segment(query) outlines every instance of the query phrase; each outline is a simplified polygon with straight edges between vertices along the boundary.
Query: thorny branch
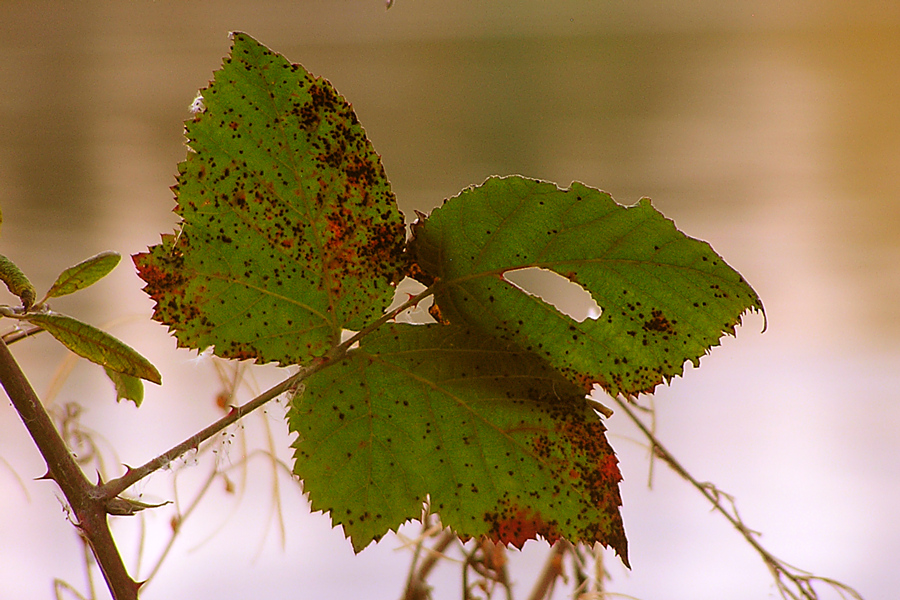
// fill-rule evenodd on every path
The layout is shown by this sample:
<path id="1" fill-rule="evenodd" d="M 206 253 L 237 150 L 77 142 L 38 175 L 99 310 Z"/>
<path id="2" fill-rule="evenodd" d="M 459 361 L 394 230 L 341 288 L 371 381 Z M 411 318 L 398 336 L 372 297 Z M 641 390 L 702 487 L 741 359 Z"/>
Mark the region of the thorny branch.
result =
<path id="1" fill-rule="evenodd" d="M 329 365 L 342 359 L 353 344 L 366 335 L 433 293 L 433 286 L 413 297 L 334 348 L 325 356 L 308 365 L 302 366 L 295 374 L 274 386 L 243 405 L 232 407 L 228 414 L 174 447 L 137 468 L 129 469 L 122 477 L 112 480 L 97 488 L 95 493 L 101 498 L 113 498 L 135 483 L 193 449 L 197 448 L 200 444 L 228 427 L 243 417 L 284 393 L 294 390 L 306 379 Z"/>
<path id="2" fill-rule="evenodd" d="M 323 359 L 300 369 L 297 373 L 244 404 L 240 406 L 235 406 L 223 417 L 164 453 L 152 459 L 140 467 L 128 469 L 125 475 L 97 487 L 93 492 L 97 498 L 114 498 L 134 484 L 157 470 L 164 467 L 182 455 L 198 447 L 202 443 L 233 424 L 240 419 L 282 394 L 296 388 L 303 380 L 330 364 L 331 360 Z"/>
<path id="3" fill-rule="evenodd" d="M 97 560 L 109 588 L 116 600 L 136 600 L 140 585 L 129 576 L 111 534 L 107 517 L 106 502 L 93 498 L 91 492 L 95 487 L 83 474 L 39 399 L 5 343 L 0 339 L 0 380 L 10 399 L 44 459 L 48 468 L 45 478 L 54 480 L 60 487 L 76 518 L 75 523 L 83 537 L 87 540 Z"/>

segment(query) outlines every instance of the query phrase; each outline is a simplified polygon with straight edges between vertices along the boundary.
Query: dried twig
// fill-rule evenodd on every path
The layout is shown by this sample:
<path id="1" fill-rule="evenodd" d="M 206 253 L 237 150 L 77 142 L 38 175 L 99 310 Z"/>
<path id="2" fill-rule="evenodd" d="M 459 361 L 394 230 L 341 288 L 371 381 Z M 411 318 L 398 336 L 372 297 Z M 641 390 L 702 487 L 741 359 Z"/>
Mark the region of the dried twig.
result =
<path id="1" fill-rule="evenodd" d="M 775 557 L 759 543 L 756 537 L 758 533 L 745 525 L 737 511 L 733 497 L 717 488 L 709 482 L 700 482 L 689 473 L 661 443 L 652 430 L 640 419 L 626 400 L 618 397 L 613 399 L 650 442 L 653 456 L 662 460 L 674 471 L 690 483 L 708 499 L 714 510 L 723 515 L 758 553 L 770 571 L 781 597 L 787 600 L 818 600 L 819 596 L 813 585 L 818 582 L 829 586 L 843 598 L 851 598 L 855 600 L 863 600 L 859 592 L 847 585 L 832 579 L 813 575 L 790 565 Z"/>

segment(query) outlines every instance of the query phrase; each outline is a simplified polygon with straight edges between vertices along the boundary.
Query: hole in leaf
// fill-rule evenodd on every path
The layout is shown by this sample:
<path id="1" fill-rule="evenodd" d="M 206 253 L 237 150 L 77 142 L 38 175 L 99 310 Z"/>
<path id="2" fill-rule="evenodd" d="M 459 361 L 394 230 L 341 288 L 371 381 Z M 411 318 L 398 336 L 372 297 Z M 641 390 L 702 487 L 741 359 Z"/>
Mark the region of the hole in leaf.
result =
<path id="1" fill-rule="evenodd" d="M 433 303 L 433 297 L 429 296 L 421 301 L 415 306 L 407 309 L 396 316 L 395 321 L 400 322 L 416 324 L 433 323 L 437 321 L 429 314 L 428 309 Z M 394 298 L 386 312 L 389 312 L 420 293 L 426 289 L 424 285 L 408 277 L 402 280 L 397 286 Z"/>
<path id="2" fill-rule="evenodd" d="M 536 267 L 531 267 L 506 272 L 503 276 L 505 280 L 527 293 L 541 299 L 578 322 L 599 318 L 602 312 L 601 308 L 584 288 L 553 271 Z"/>
<path id="3" fill-rule="evenodd" d="M 345 342 L 354 336 L 358 332 L 346 329 L 342 329 L 341 334 L 341 343 Z M 353 343 L 350 347 L 350 349 L 356 349 L 360 346 L 358 341 Z"/>

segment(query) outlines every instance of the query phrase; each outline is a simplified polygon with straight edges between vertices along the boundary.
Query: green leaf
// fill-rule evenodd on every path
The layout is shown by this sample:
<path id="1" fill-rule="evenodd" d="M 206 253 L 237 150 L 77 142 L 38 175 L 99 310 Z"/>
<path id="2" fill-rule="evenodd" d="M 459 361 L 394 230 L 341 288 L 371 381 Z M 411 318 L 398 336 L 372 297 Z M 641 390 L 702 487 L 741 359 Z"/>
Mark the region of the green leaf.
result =
<path id="1" fill-rule="evenodd" d="M 195 116 L 185 124 L 190 152 L 179 168 L 176 211 L 182 218 L 180 232 L 134 258 L 147 293 L 156 301 L 153 318 L 170 326 L 181 345 L 198 349 L 212 346 L 219 357 L 299 363 L 339 342 L 342 329 L 359 329 L 381 315 L 393 296 L 393 288 L 402 271 L 405 228 L 382 165 L 351 108 L 326 80 L 317 78 L 244 34 L 236 33 L 230 57 L 194 106 Z"/>
<path id="2" fill-rule="evenodd" d="M 161 385 L 161 376 L 155 367 L 145 358 L 129 346 L 104 331 L 65 315 L 57 313 L 38 313 L 27 315 L 26 320 L 43 328 L 74 353 L 90 361 L 120 373 L 147 380 Z"/>
<path id="3" fill-rule="evenodd" d="M 104 367 L 105 372 L 115 386 L 116 392 L 116 400 L 120 401 L 124 399 L 132 401 L 137 407 L 141 406 L 143 400 L 144 392 L 143 384 L 139 378 L 124 374 L 111 369 L 108 367 Z"/>
<path id="4" fill-rule="evenodd" d="M 24 310 L 27 311 L 31 308 L 36 298 L 36 292 L 34 287 L 18 266 L 5 256 L 0 255 L 0 278 L 6 285 L 10 292 L 16 296 L 21 300 Z"/>
<path id="5" fill-rule="evenodd" d="M 295 399 L 289 411 L 290 430 L 296 432 L 294 472 L 301 477 L 314 510 L 329 511 L 335 524 L 341 524 L 357 551 L 409 519 L 419 518 L 426 498 L 443 523 L 464 537 L 484 535 L 517 547 L 538 535 L 552 541 L 562 537 L 573 542 L 600 542 L 614 548 L 627 565 L 627 545 L 620 516 L 619 473 L 616 457 L 605 439 L 603 421 L 590 406 L 581 389 L 564 379 L 540 357 L 504 342 L 454 326 L 388 324 L 366 338 L 343 361 L 308 378 L 304 395 Z"/>
<path id="6" fill-rule="evenodd" d="M 682 374 L 685 361 L 698 365 L 700 358 L 726 333 L 732 334 L 745 310 L 763 311 L 762 303 L 752 288 L 705 243 L 685 236 L 645 199 L 631 208 L 616 204 L 608 194 L 575 182 L 567 191 L 552 184 L 518 177 L 488 179 L 483 185 L 467 189 L 431 214 L 424 223 L 415 225 L 411 247 L 419 279 L 428 284 L 436 278 L 441 281 L 434 300 L 444 320 L 474 325 L 483 331 L 540 354 L 586 391 L 596 382 L 610 394 L 631 396 L 652 392 L 656 385 Z M 603 311 L 601 317 L 578 323 L 538 297 L 527 294 L 504 278 L 506 272 L 530 267 L 548 268 L 585 288 Z"/>
<path id="7" fill-rule="evenodd" d="M 109 274 L 119 263 L 121 256 L 115 252 L 103 252 L 64 270 L 47 293 L 47 298 L 60 297 L 90 286 Z"/>

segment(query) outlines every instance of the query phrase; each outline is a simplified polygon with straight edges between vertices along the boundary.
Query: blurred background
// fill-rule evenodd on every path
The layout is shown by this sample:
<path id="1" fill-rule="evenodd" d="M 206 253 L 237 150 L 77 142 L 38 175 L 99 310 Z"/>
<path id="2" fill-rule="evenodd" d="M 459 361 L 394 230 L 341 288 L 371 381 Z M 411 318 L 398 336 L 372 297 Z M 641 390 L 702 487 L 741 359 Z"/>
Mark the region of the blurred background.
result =
<path id="1" fill-rule="evenodd" d="M 22 267 L 41 292 L 62 269 L 105 249 L 129 255 L 143 250 L 176 226 L 171 190 L 177 163 L 185 157 L 181 124 L 198 89 L 205 86 L 229 49 L 228 31 L 242 30 L 330 81 L 353 105 L 383 161 L 408 219 L 490 175 L 518 173 L 567 185 L 574 179 L 605 190 L 625 205 L 647 196 L 686 233 L 708 242 L 758 290 L 768 310 L 768 332 L 755 315 L 709 356 L 655 396 L 658 435 L 695 476 L 735 495 L 743 519 L 775 555 L 804 569 L 849 583 L 870 600 L 893 597 L 900 585 L 900 524 L 895 511 L 900 489 L 900 127 L 900 4 L 870 0 L 660 2 L 652 0 L 399 0 L 387 11 L 382 0 L 236 1 L 0 2 L 0 251 Z M 275 447 L 281 460 L 290 458 L 282 405 L 225 433 L 215 455 L 186 459 L 138 486 L 145 501 L 175 500 L 183 511 L 213 462 L 232 469 L 233 490 L 218 479 L 177 539 L 142 598 L 399 598 L 411 555 L 392 535 L 356 556 L 326 516 L 310 513 L 299 489 L 253 448 Z M 176 347 L 163 326 L 148 321 L 151 306 L 127 257 L 112 275 L 89 291 L 54 302 L 54 308 L 108 328 L 150 358 L 163 372 L 164 387 L 149 386 L 143 407 L 118 404 L 100 369 L 80 362 L 67 372 L 66 352 L 45 335 L 12 347 L 38 391 L 59 410 L 77 403 L 80 422 L 105 455 L 110 476 L 153 457 L 222 415 L 215 396 L 224 388 L 211 361 Z M 625 478 L 622 488 L 632 572 L 609 556 L 610 590 L 644 599 L 759 599 L 777 595 L 763 562 L 698 493 L 658 462 L 648 488 L 648 453 L 624 415 L 615 414 L 608 423 Z M 55 576 L 86 593 L 81 546 L 51 483 L 33 480 L 44 466 L 8 401 L 0 411 L 0 598 L 52 598 Z M 148 575 L 172 531 L 169 506 L 115 524 L 119 546 L 139 579 Z M 541 541 L 513 555 L 512 577 L 523 598 L 547 550 Z M 435 598 L 459 598 L 458 566 L 448 565 L 437 576 Z M 239 402 L 283 375 L 265 367 L 249 374 Z"/>

